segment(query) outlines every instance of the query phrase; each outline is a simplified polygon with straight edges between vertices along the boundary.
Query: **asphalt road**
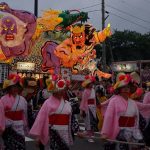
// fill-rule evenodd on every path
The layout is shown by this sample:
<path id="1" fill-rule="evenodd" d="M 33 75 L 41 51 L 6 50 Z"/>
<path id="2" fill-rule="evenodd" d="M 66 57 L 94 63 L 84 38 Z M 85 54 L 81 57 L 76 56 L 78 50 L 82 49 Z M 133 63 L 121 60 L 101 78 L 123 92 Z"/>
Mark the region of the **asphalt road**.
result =
<path id="1" fill-rule="evenodd" d="M 86 139 L 82 139 L 76 138 L 73 146 L 71 146 L 71 150 L 103 150 L 104 148 L 103 149 L 103 144 L 98 138 L 94 139 L 94 142 L 92 143 L 88 142 L 88 140 Z"/>
<path id="2" fill-rule="evenodd" d="M 98 137 L 99 137 L 99 133 L 95 133 L 95 138 L 93 138 L 94 140 L 94 142 L 88 142 L 88 139 L 75 137 L 75 139 L 74 143 L 70 148 L 70 150 L 101 150 L 105 149 L 103 147 L 104 143 L 101 141 L 100 140 Z M 26 140 L 26 150 L 39 150 L 39 149 L 34 141 L 28 138 Z M 79 123 L 80 127 L 80 130 L 85 130 L 84 125 L 84 123 Z M 82 122 L 81 120 L 80 122 Z"/>
<path id="3" fill-rule="evenodd" d="M 94 142 L 92 143 L 88 142 L 88 141 L 87 139 L 77 138 L 76 136 L 74 143 L 70 148 L 70 150 L 103 150 L 103 142 L 101 142 L 98 138 L 94 139 Z M 27 142 L 26 143 L 26 150 L 39 150 L 39 149 L 36 145 L 34 141 L 29 141 Z"/>

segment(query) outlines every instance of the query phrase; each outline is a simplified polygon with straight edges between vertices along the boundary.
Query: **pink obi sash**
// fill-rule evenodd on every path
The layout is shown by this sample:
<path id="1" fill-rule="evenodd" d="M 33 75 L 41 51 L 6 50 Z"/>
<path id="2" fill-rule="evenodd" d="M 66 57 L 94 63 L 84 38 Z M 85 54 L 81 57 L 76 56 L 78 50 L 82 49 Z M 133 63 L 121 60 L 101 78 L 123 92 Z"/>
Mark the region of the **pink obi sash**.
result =
<path id="1" fill-rule="evenodd" d="M 54 115 L 50 115 L 49 118 L 49 124 L 54 125 L 68 125 L 69 123 L 69 115 L 67 114 L 52 114 Z"/>

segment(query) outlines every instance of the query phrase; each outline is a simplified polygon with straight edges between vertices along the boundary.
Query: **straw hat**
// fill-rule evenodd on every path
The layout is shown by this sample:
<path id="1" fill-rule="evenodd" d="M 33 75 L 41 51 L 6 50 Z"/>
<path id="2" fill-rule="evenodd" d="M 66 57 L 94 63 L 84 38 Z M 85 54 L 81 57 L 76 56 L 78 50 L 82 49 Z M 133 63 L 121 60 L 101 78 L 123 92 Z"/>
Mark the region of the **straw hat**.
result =
<path id="1" fill-rule="evenodd" d="M 46 82 L 47 90 L 50 91 L 54 90 L 54 86 L 55 88 L 54 84 L 51 79 L 47 78 L 49 79 L 46 79 Z"/>
<path id="2" fill-rule="evenodd" d="M 135 99 L 139 98 L 140 97 L 141 97 L 144 92 L 143 88 L 137 88 L 135 92 L 132 94 L 131 94 L 130 98 Z"/>
<path id="3" fill-rule="evenodd" d="M 86 76 L 84 81 L 82 83 L 82 87 L 84 87 L 85 88 L 88 84 L 93 83 L 96 81 L 95 76 Z"/>
<path id="4" fill-rule="evenodd" d="M 8 77 L 8 79 L 4 80 L 3 87 L 3 89 L 5 89 L 9 87 L 17 84 L 18 82 L 21 86 L 22 85 L 21 82 L 22 84 L 20 76 L 16 74 L 10 74 Z"/>
<path id="5" fill-rule="evenodd" d="M 150 82 L 148 82 L 147 81 L 146 86 L 150 87 Z"/>
<path id="6" fill-rule="evenodd" d="M 120 80 L 119 78 L 121 78 L 121 76 L 125 76 L 126 74 L 123 72 L 121 72 L 117 74 L 116 78 L 116 82 Z"/>
<path id="7" fill-rule="evenodd" d="M 68 85 L 69 87 L 69 81 L 65 80 L 61 78 L 59 78 L 55 80 L 49 79 L 46 80 L 47 90 L 53 92 L 58 92 L 64 90 Z"/>
<path id="8" fill-rule="evenodd" d="M 113 88 L 114 88 L 115 91 L 117 89 L 125 86 L 128 85 L 131 80 L 131 76 L 128 74 L 118 74 L 118 77 L 116 82 Z"/>
<path id="9" fill-rule="evenodd" d="M 140 84 L 140 76 L 137 74 L 139 73 L 133 72 L 131 73 L 130 74 L 131 78 L 132 76 L 132 82 L 134 82 L 138 84 Z"/>

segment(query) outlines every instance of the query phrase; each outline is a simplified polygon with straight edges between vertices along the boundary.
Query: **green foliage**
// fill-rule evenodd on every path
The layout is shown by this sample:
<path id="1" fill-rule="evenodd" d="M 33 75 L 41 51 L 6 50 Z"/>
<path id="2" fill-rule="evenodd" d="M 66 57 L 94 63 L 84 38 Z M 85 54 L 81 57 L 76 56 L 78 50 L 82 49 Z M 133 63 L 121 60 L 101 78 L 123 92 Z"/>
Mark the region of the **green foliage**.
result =
<path id="1" fill-rule="evenodd" d="M 126 30 L 122 32 L 123 31 L 118 31 L 116 30 L 114 34 L 113 34 L 109 40 L 111 47 L 114 59 L 114 61 L 126 61 L 143 60 L 150 60 L 150 33 L 145 34 L 141 34 L 134 31 L 132 31 Z"/>
<path id="2" fill-rule="evenodd" d="M 102 48 L 101 44 L 97 44 L 97 46 L 96 44 L 94 48 L 96 51 L 96 58 L 100 58 L 102 55 Z"/>

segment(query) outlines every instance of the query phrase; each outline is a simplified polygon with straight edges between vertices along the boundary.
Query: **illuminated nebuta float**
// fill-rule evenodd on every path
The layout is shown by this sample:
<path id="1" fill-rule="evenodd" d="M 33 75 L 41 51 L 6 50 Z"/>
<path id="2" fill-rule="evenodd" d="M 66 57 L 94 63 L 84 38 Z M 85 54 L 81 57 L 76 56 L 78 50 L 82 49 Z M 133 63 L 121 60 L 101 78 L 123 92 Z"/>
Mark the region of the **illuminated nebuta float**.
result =
<path id="1" fill-rule="evenodd" d="M 18 56 L 20 56 L 24 57 L 28 55 L 30 51 L 31 41 L 31 39 L 35 31 L 36 27 L 36 20 L 35 16 L 31 13 L 26 11 L 18 10 L 11 9 L 6 3 L 2 2 L 1 4 L 0 2 L 0 35 L 1 33 L 0 40 L 0 62 L 4 61 L 5 62 L 9 61 L 9 59 L 14 58 Z"/>
<path id="2" fill-rule="evenodd" d="M 95 44 L 102 42 L 107 38 L 105 37 L 109 37 L 111 33 L 110 30 L 110 25 L 100 32 L 96 32 L 92 25 L 86 24 L 77 25 L 76 23 L 80 21 L 83 22 L 87 21 L 88 17 L 87 13 L 83 12 L 71 13 L 71 11 L 70 11 L 45 10 L 42 16 L 42 17 L 37 19 L 37 28 L 33 39 L 37 39 L 35 44 L 34 49 L 41 49 L 41 53 L 43 58 L 42 63 L 42 71 L 54 70 L 54 73 L 57 74 L 60 72 L 60 66 L 72 68 L 72 73 L 77 73 L 85 69 L 90 65 L 92 66 L 90 69 L 95 72 L 105 75 L 95 67 L 97 66 L 95 65 L 93 70 L 93 64 L 95 64 L 92 60 L 96 57 L 96 53 L 94 49 Z M 110 74 L 105 74 L 106 77 L 110 77 Z"/>
<path id="3" fill-rule="evenodd" d="M 96 58 L 96 51 L 94 50 L 94 46 L 99 43 L 103 42 L 105 39 L 111 35 L 110 26 L 110 24 L 103 30 L 99 32 L 96 32 L 96 30 L 92 25 L 88 24 L 74 24 L 76 25 L 72 25 L 70 30 L 71 32 L 71 36 L 65 40 L 60 44 L 56 47 L 55 54 L 60 59 L 63 66 L 72 68 L 72 72 L 74 73 L 78 73 L 83 70 L 88 69 L 92 74 L 96 74 L 100 77 L 109 78 L 112 76 L 110 74 L 104 73 L 97 68 L 95 63 L 94 58 Z"/>
<path id="4" fill-rule="evenodd" d="M 38 51 L 39 49 L 41 50 L 42 58 L 42 65 L 41 67 L 42 71 L 46 72 L 48 71 L 52 73 L 53 71 L 56 75 L 57 74 L 60 72 L 60 68 L 61 64 L 59 57 L 57 57 L 54 53 L 54 51 L 59 44 L 63 41 L 70 36 L 70 30 L 69 32 L 70 26 L 71 25 L 79 21 L 83 22 L 87 21 L 88 17 L 88 14 L 85 12 L 81 12 L 74 10 L 68 10 L 64 11 L 56 10 L 48 9 L 50 10 L 45 10 L 40 18 L 37 18 L 37 26 L 36 31 L 33 37 L 34 43 L 35 43 L 33 47 L 32 46 L 32 51 Z"/>

